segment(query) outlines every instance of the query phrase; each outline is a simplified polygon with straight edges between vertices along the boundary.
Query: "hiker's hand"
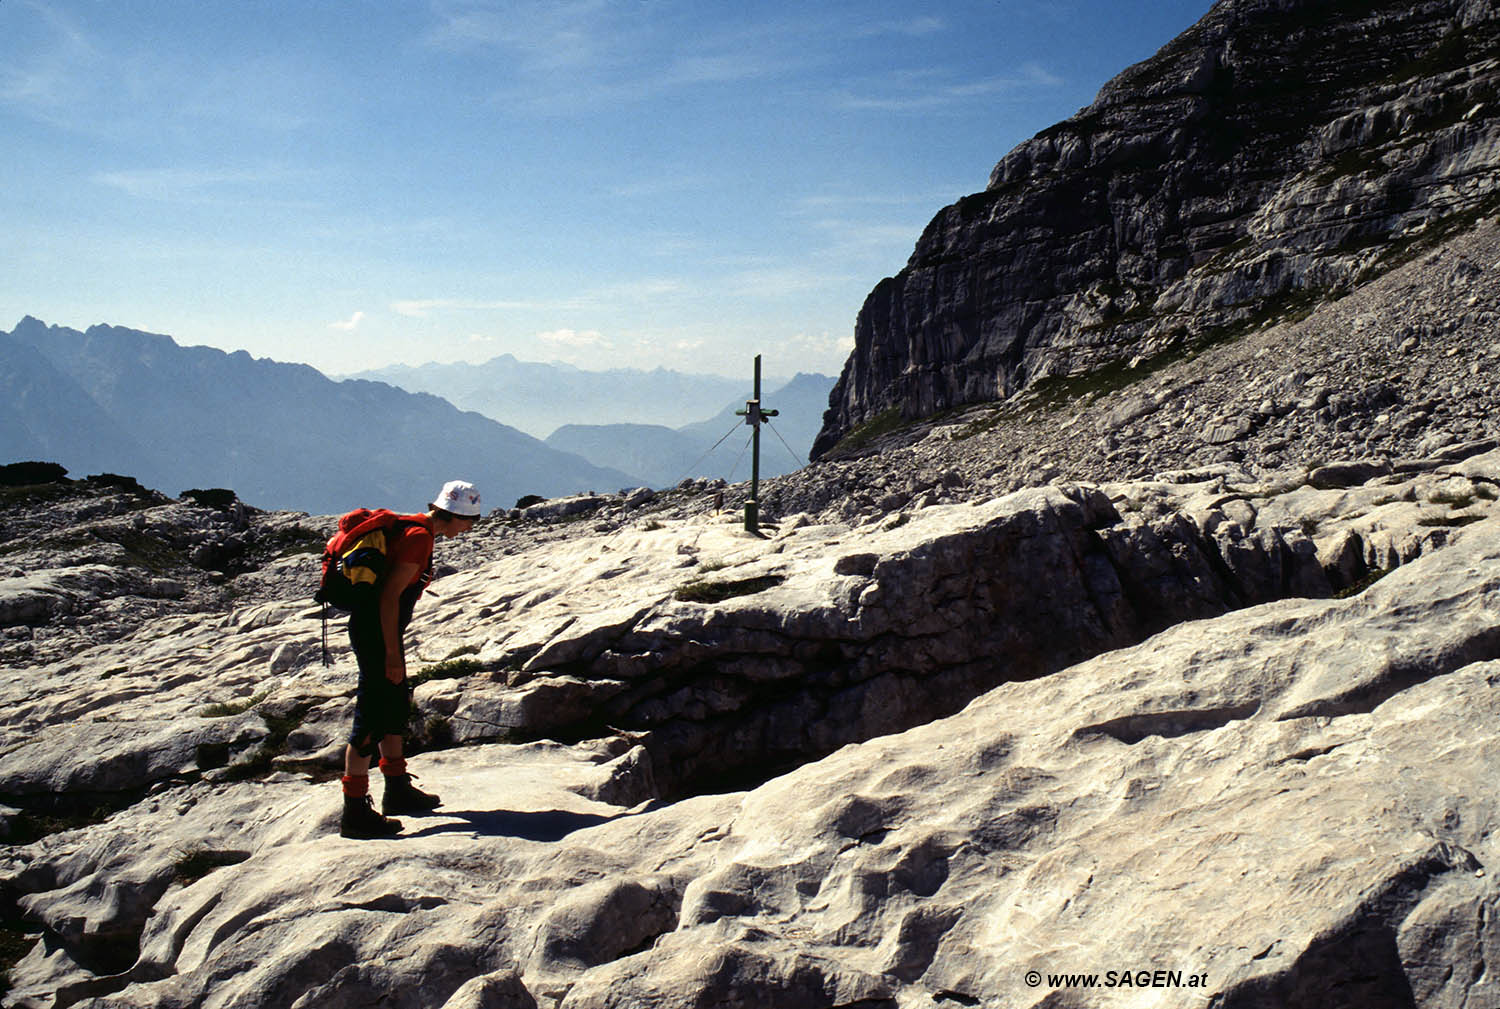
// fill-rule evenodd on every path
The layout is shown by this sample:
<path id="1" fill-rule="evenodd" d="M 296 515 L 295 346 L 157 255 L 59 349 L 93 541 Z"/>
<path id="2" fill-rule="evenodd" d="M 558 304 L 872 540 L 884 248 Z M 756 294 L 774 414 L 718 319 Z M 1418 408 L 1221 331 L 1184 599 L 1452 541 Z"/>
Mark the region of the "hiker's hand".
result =
<path id="1" fill-rule="evenodd" d="M 387 678 L 392 684 L 399 685 L 405 680 L 406 673 L 405 669 L 404 656 L 400 655 L 391 656 L 387 655 L 386 660 L 385 672 Z"/>

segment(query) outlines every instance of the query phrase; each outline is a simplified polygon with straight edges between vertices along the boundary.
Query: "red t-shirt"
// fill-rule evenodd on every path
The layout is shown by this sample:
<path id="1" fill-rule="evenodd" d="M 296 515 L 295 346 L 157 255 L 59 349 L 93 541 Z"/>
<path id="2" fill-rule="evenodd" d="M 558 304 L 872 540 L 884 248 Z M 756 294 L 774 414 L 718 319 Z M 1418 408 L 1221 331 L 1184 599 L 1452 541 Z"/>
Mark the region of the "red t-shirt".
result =
<path id="1" fill-rule="evenodd" d="M 411 563 L 417 566 L 417 573 L 403 590 L 424 583 L 431 561 L 435 540 L 431 525 L 431 518 L 428 514 L 399 515 L 402 524 L 392 530 L 392 541 L 388 544 L 387 555 L 392 568 L 401 563 Z"/>

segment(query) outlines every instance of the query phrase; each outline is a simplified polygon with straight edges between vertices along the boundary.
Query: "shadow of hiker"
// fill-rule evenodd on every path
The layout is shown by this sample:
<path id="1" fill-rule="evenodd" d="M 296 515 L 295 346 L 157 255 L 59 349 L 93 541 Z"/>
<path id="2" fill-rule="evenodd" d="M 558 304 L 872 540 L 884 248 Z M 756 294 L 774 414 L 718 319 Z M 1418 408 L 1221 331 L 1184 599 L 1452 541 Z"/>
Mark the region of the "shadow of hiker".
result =
<path id="1" fill-rule="evenodd" d="M 409 838 L 431 836 L 447 832 L 473 832 L 482 836 L 509 837 L 542 842 L 556 842 L 578 830 L 608 822 L 617 817 L 557 810 L 528 812 L 499 810 L 440 810 L 434 811 L 435 816 L 446 817 L 444 821 L 423 826 L 419 831 L 409 829 L 421 821 L 407 820 L 408 827 L 400 836 Z"/>

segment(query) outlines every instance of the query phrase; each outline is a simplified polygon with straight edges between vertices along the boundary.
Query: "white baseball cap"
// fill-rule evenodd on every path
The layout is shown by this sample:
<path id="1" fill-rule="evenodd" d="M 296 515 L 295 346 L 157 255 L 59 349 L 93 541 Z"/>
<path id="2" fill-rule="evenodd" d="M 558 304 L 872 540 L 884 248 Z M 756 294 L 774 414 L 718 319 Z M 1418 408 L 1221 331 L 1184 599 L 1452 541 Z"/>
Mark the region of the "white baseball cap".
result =
<path id="1" fill-rule="evenodd" d="M 460 517 L 478 518 L 481 514 L 480 495 L 476 487 L 467 481 L 454 480 L 445 484 L 437 498 L 431 503 L 431 507 L 438 508 Z"/>

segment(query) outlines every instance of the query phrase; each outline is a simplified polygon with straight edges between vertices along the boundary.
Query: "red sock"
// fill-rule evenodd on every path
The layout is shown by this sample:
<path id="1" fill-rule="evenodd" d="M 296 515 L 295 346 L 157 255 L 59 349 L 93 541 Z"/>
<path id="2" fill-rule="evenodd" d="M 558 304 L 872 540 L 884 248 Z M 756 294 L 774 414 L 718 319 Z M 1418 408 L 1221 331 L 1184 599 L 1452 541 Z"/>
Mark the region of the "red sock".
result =
<path id="1" fill-rule="evenodd" d="M 368 795 L 369 789 L 369 780 L 368 775 L 346 775 L 341 778 L 343 793 L 346 797 L 358 798 Z"/>
<path id="2" fill-rule="evenodd" d="M 387 758 L 382 756 L 379 761 L 379 766 L 382 773 L 387 776 L 400 776 L 406 774 L 406 763 L 403 757 L 391 758 Z"/>

